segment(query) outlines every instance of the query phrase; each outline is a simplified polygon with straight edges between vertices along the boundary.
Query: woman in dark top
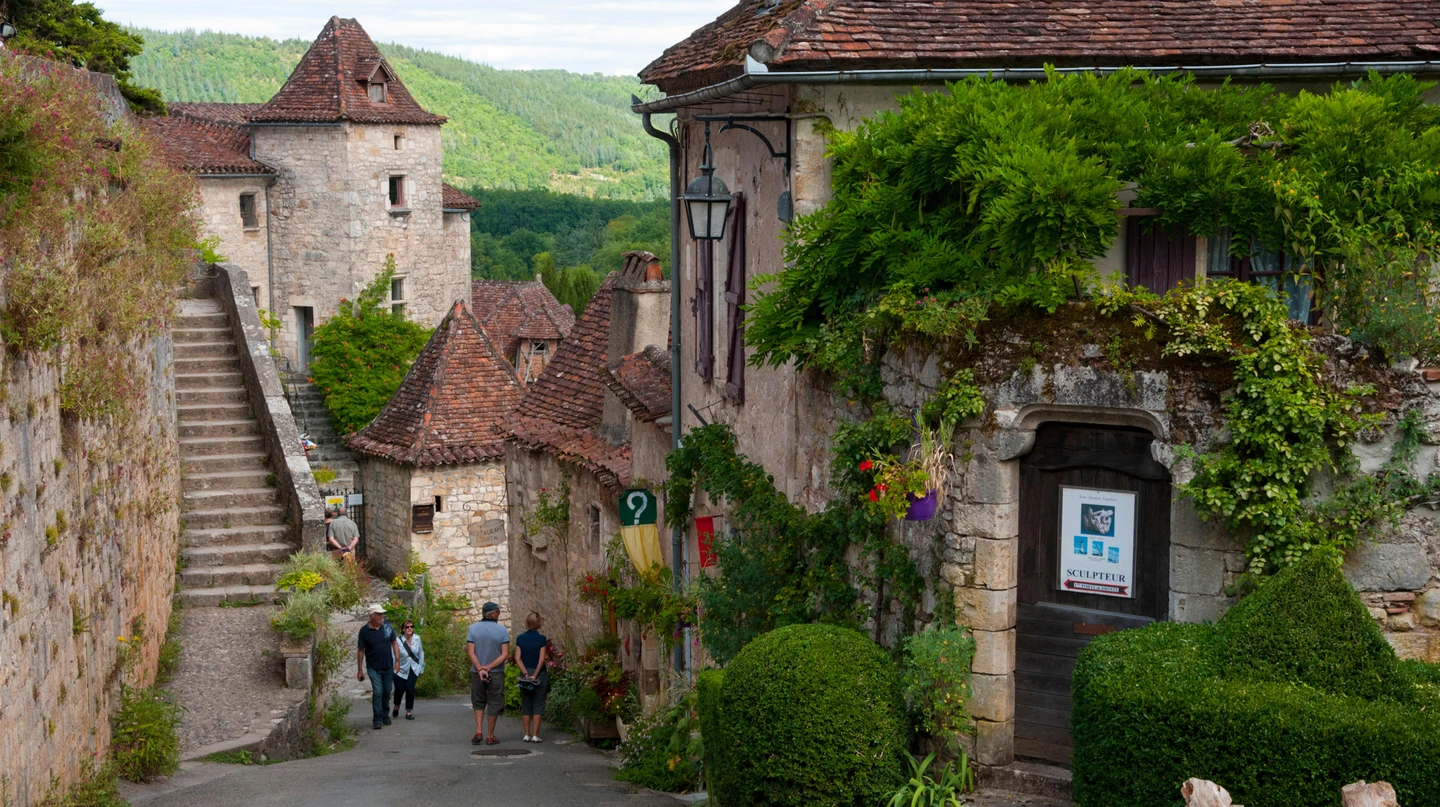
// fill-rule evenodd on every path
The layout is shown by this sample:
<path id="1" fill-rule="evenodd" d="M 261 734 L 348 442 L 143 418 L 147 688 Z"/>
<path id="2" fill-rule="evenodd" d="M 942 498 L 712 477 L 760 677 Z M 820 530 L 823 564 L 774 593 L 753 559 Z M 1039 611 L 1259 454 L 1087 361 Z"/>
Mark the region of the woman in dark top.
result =
<path id="1" fill-rule="evenodd" d="M 514 655 L 520 674 L 521 717 L 525 735 L 522 741 L 540 743 L 539 730 L 544 711 L 549 679 L 546 663 L 548 639 L 538 631 L 543 627 L 543 619 L 538 612 L 531 611 L 525 619 L 526 632 L 516 637 Z"/>

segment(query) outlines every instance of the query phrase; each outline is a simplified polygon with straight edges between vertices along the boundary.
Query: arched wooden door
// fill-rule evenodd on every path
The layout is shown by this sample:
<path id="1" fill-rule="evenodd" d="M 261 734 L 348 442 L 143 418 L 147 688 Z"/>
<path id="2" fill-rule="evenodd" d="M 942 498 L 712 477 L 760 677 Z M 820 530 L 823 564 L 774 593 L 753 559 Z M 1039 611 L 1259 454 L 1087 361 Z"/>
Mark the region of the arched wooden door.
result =
<path id="1" fill-rule="evenodd" d="M 1171 486 L 1169 471 L 1150 456 L 1151 433 L 1137 428 L 1050 423 L 1038 427 L 1034 448 L 1021 462 L 1020 543 L 1017 621 L 1015 752 L 1020 757 L 1068 766 L 1072 747 L 1070 731 L 1070 680 L 1079 650 L 1097 635 L 1165 619 L 1168 611 Z"/>

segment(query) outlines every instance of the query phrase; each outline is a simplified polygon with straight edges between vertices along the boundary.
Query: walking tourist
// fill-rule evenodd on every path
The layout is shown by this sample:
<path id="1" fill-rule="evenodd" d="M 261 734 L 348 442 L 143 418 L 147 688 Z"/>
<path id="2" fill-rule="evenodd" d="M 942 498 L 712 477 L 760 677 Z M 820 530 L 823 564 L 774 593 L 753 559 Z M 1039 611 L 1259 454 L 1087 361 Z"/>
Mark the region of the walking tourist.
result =
<path id="1" fill-rule="evenodd" d="M 415 626 L 413 620 L 407 620 L 402 624 L 399 642 L 400 654 L 400 663 L 396 678 L 392 716 L 398 716 L 403 696 L 407 720 L 414 720 L 413 712 L 416 682 L 424 669 L 424 649 L 420 638 L 415 632 Z"/>
<path id="2" fill-rule="evenodd" d="M 498 744 L 495 729 L 498 717 L 504 707 L 504 669 L 509 649 L 509 631 L 499 623 L 500 607 L 497 603 L 487 602 L 482 607 L 482 620 L 471 625 L 467 632 L 467 653 L 471 669 L 471 696 L 476 724 L 476 731 L 471 744 Z M 482 719 L 488 715 L 488 731 L 482 724 Z"/>
<path id="3" fill-rule="evenodd" d="M 349 556 L 353 561 L 355 549 L 358 543 L 359 535 L 358 527 L 354 521 L 349 518 L 345 507 L 341 506 L 335 509 L 334 516 L 329 523 L 328 534 L 328 543 L 333 554 L 338 558 Z"/>
<path id="4" fill-rule="evenodd" d="M 372 728 L 377 730 L 392 723 L 388 708 L 394 685 L 394 677 L 400 666 L 398 640 L 392 627 L 385 622 L 385 610 L 383 605 L 378 603 L 369 607 L 369 622 L 360 628 L 357 643 L 357 680 L 364 681 L 368 675 L 372 690 Z"/>
<path id="5" fill-rule="evenodd" d="M 543 618 L 537 611 L 530 611 L 525 620 L 526 631 L 516 637 L 514 655 L 520 674 L 518 685 L 520 692 L 522 725 L 524 730 L 523 741 L 538 743 L 542 741 L 539 735 L 540 725 L 543 717 L 549 682 L 548 670 L 546 666 L 548 640 L 540 631 L 544 622 Z"/>

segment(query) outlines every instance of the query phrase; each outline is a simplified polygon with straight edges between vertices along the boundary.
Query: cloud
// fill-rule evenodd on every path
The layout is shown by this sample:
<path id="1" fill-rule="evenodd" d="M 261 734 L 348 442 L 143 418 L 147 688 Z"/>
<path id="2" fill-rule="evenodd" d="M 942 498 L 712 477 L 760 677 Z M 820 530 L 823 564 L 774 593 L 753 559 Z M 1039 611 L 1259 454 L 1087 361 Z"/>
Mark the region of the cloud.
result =
<path id="1" fill-rule="evenodd" d="M 633 74 L 667 48 L 735 4 L 735 0 L 682 0 L 676 3 L 653 0 L 531 0 L 511 3 L 494 0 L 408 0 L 402 3 L 376 0 L 352 0 L 342 8 L 316 0 L 253 0 L 244 4 L 210 6 L 190 0 L 96 0 L 107 19 L 123 24 L 168 31 L 211 30 L 280 39 L 295 38 L 312 41 L 332 14 L 356 17 L 373 39 L 446 53 L 501 68 L 518 69 L 564 69 L 582 73 Z"/>

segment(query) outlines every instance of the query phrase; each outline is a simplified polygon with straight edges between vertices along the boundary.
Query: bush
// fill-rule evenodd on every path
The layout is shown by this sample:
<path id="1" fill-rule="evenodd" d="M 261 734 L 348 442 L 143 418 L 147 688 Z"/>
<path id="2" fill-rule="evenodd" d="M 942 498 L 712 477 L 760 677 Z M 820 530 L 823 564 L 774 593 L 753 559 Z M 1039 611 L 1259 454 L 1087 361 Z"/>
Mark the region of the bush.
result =
<path id="1" fill-rule="evenodd" d="M 691 690 L 681 694 L 674 706 L 656 709 L 649 714 L 641 716 L 631 728 L 628 740 L 620 746 L 621 764 L 616 774 L 617 779 L 655 790 L 677 793 L 694 791 L 700 783 L 701 742 L 691 734 L 699 727 L 695 717 L 695 692 Z"/>
<path id="2" fill-rule="evenodd" d="M 396 271 L 393 256 L 387 256 L 385 267 L 375 281 L 366 287 L 353 303 L 342 299 L 335 315 L 314 330 L 310 371 L 312 381 L 322 392 L 334 426 L 341 434 L 353 432 L 369 424 L 379 413 L 402 382 L 410 366 L 430 337 L 430 330 L 391 313 L 388 307 L 391 279 Z"/>
<path id="3" fill-rule="evenodd" d="M 552 726 L 564 731 L 574 731 L 576 716 L 574 705 L 581 686 L 573 677 L 564 674 L 552 675 L 546 702 L 546 718 Z"/>
<path id="4" fill-rule="evenodd" d="M 50 787 L 37 807 L 129 807 L 128 803 L 119 795 L 118 778 L 114 763 L 109 763 L 96 770 L 92 763 L 86 762 L 78 781 L 61 791 L 58 779 L 52 779 Z"/>
<path id="5" fill-rule="evenodd" d="M 121 704 L 112 721 L 112 754 L 116 773 L 127 780 L 141 782 L 173 774 L 179 767 L 179 742 L 176 730 L 180 717 L 180 708 L 170 700 L 168 694 L 157 688 L 137 689 L 122 685 Z"/>
<path id="6" fill-rule="evenodd" d="M 1214 626 L 1164 623 L 1099 637 L 1081 652 L 1073 678 L 1074 796 L 1078 807 L 1150 807 L 1180 803 L 1179 786 L 1189 777 L 1207 778 L 1227 788 L 1239 803 L 1278 807 L 1307 807 L 1334 803 L 1341 786 L 1359 780 L 1391 782 L 1402 804 L 1440 804 L 1440 686 L 1440 670 L 1429 664 L 1387 662 L 1379 648 L 1359 646 L 1364 630 L 1321 610 L 1356 615 L 1357 595 L 1339 596 L 1343 579 L 1333 565 L 1307 562 L 1273 579 Z M 1304 627 L 1284 621 L 1286 613 L 1294 623 L 1314 619 L 1339 638 L 1327 644 L 1306 635 Z M 1259 646 L 1267 636 L 1244 633 L 1244 629 L 1272 631 L 1275 650 Z M 1295 610 L 1305 592 L 1318 599 L 1305 611 Z M 1237 655 L 1246 651 L 1255 656 L 1235 667 Z"/>
<path id="7" fill-rule="evenodd" d="M 784 627 L 758 637 L 739 652 L 725 672 L 718 700 L 713 698 L 714 678 L 703 684 L 700 695 L 710 786 L 720 804 L 756 807 L 803 804 L 813 807 L 878 804 L 901 783 L 901 758 L 907 734 L 899 697 L 900 685 L 894 664 L 881 648 L 857 632 L 836 626 L 809 624 Z"/>
<path id="8" fill-rule="evenodd" d="M 302 640 L 311 638 L 328 620 L 330 612 L 330 605 L 325 590 L 315 589 L 308 591 L 300 591 L 290 595 L 282 609 L 271 620 L 273 628 L 278 632 L 293 639 Z"/>
<path id="9" fill-rule="evenodd" d="M 932 625 L 925 630 L 906 638 L 902 679 L 905 700 L 910 710 L 912 723 L 918 731 L 939 739 L 950 740 L 969 728 L 969 717 L 965 706 L 970 694 L 970 669 L 976 646 L 968 631 L 957 627 Z"/>

